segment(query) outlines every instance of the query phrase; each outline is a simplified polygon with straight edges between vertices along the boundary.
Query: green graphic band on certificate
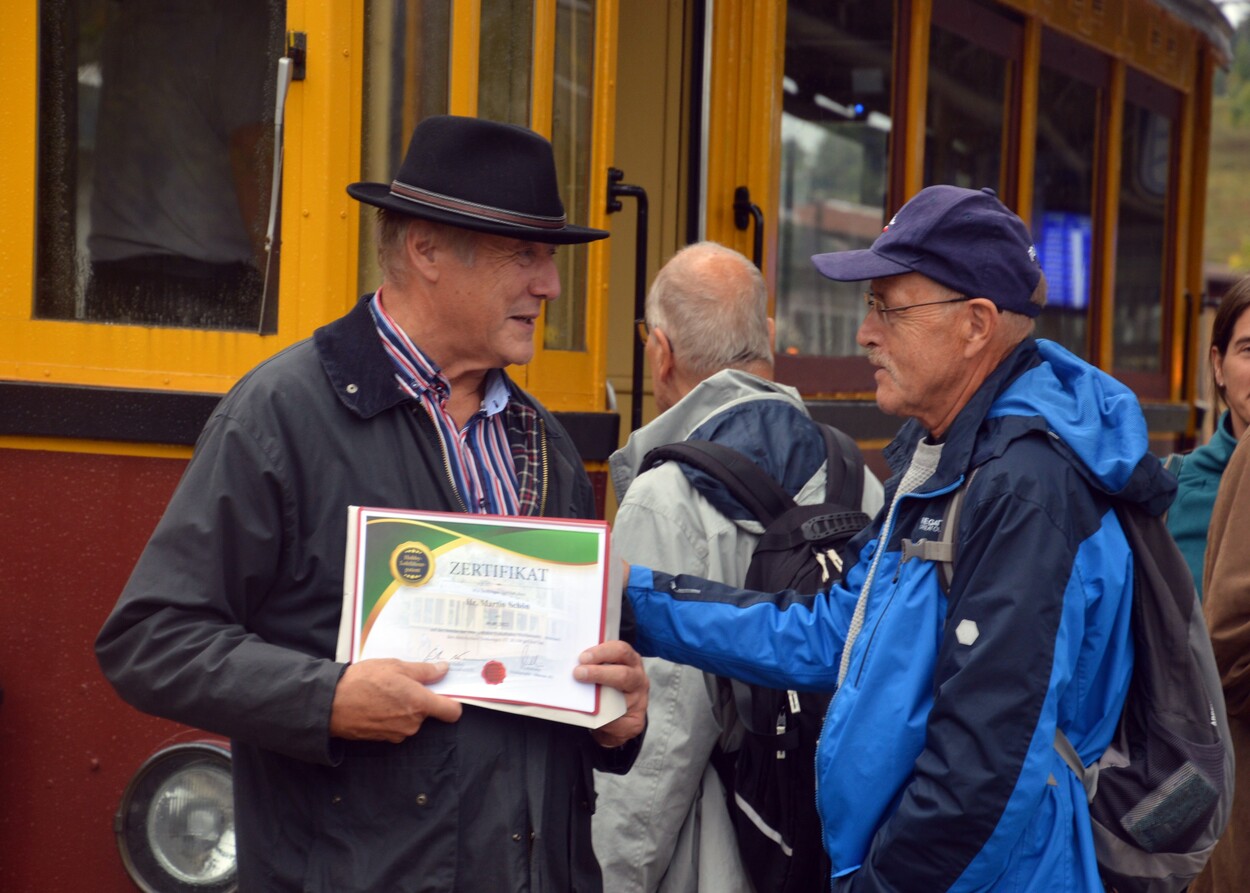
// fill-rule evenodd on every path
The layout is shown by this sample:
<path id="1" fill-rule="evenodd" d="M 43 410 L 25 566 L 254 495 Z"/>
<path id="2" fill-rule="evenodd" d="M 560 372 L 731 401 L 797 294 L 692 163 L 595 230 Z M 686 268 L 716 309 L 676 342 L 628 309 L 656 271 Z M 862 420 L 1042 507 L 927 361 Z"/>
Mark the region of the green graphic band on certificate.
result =
<path id="1" fill-rule="evenodd" d="M 350 654 L 339 659 L 397 658 L 410 661 L 448 661 L 448 674 L 430 688 L 451 696 L 531 704 L 589 713 L 596 711 L 596 687 L 576 682 L 571 676 L 581 650 L 603 640 L 605 525 L 489 517 L 358 509 L 351 519 L 356 559 L 349 555 L 347 588 L 352 612 Z"/>

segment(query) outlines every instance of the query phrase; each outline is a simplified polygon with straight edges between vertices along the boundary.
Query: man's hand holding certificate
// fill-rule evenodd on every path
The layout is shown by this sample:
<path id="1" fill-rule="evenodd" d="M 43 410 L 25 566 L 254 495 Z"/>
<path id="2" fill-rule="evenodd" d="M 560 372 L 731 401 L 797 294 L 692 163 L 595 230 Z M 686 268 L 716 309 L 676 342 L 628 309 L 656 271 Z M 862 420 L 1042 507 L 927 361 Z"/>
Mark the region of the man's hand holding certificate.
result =
<path id="1" fill-rule="evenodd" d="M 343 612 L 337 660 L 356 663 L 379 657 L 424 664 L 447 663 L 445 676 L 421 681 L 431 692 L 484 706 L 598 728 L 625 714 L 627 697 L 645 699 L 645 678 L 637 692 L 641 662 L 630 647 L 614 642 L 619 627 L 620 571 L 607 560 L 607 524 L 592 522 L 350 508 Z M 618 736 L 604 729 L 607 747 Z"/>

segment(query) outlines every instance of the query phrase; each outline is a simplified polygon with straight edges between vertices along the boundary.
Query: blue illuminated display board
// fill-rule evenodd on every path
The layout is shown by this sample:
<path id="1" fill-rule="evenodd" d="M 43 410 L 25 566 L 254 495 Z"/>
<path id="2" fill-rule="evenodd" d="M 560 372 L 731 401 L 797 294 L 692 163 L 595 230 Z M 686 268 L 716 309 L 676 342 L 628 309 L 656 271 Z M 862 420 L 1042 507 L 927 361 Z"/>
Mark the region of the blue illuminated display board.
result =
<path id="1" fill-rule="evenodd" d="M 1048 292 L 1047 306 L 1083 311 L 1088 305 L 1090 285 L 1091 220 L 1089 215 L 1066 212 L 1046 212 L 1040 215 L 1035 231 L 1036 244 L 1042 268 L 1047 280 Z"/>

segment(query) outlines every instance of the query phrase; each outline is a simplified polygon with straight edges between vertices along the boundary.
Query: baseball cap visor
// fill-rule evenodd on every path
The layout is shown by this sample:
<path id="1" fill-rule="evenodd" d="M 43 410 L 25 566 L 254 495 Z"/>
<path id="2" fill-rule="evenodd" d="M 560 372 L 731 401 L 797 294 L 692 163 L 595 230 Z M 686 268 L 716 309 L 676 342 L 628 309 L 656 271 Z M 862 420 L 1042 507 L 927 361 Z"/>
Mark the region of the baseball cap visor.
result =
<path id="1" fill-rule="evenodd" d="M 882 256 L 870 248 L 813 255 L 811 259 L 817 270 L 825 277 L 837 281 L 862 281 L 899 275 L 912 272 L 911 268 Z"/>

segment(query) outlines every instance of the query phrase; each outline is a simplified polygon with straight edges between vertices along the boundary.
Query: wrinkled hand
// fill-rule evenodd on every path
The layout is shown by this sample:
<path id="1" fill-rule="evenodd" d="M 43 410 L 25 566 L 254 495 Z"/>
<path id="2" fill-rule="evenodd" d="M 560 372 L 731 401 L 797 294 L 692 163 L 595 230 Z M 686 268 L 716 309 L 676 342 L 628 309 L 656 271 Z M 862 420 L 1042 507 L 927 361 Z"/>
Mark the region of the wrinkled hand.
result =
<path id="1" fill-rule="evenodd" d="M 330 736 L 353 740 L 382 740 L 397 743 L 417 733 L 426 719 L 430 718 L 454 723 L 461 717 L 462 707 L 458 701 L 431 692 L 425 685 L 443 677 L 447 670 L 447 663 L 419 663 L 388 659 L 369 659 L 350 665 L 340 678 L 332 702 L 330 725 Z"/>
<path id="2" fill-rule="evenodd" d="M 619 640 L 606 642 L 586 650 L 579 657 L 580 664 L 574 671 L 574 677 L 579 681 L 604 685 L 621 691 L 625 694 L 626 711 L 621 717 L 591 732 L 597 744 L 607 748 L 619 747 L 642 733 L 645 727 L 649 688 L 649 680 L 644 670 L 641 658 L 631 645 Z"/>

